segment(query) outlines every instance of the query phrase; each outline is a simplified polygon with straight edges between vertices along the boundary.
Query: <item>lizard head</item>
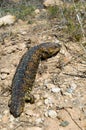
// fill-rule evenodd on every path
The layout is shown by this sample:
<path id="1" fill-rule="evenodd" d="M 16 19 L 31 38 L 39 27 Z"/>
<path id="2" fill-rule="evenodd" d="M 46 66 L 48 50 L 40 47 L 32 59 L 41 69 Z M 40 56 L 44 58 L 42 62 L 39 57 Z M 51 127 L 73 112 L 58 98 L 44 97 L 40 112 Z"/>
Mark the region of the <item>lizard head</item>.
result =
<path id="1" fill-rule="evenodd" d="M 61 49 L 61 45 L 57 43 L 53 43 L 47 42 L 49 43 L 45 43 L 45 45 L 43 44 L 41 44 L 41 49 L 42 53 L 40 54 L 42 54 L 41 59 L 46 59 L 56 55 L 60 50 Z"/>

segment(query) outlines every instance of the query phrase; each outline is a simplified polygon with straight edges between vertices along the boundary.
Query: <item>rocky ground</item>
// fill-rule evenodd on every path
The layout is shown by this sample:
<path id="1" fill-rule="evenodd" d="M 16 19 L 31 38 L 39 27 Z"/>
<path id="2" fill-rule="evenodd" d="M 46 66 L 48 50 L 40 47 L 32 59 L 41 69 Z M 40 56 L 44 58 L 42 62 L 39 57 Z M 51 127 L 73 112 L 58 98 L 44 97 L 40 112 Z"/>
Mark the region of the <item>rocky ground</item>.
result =
<path id="1" fill-rule="evenodd" d="M 27 21 L 17 20 L 14 25 L 8 26 L 4 26 L 0 28 L 0 37 L 1 35 L 0 42 L 0 129 L 3 130 L 24 130 L 22 129 L 29 130 L 53 130 L 51 129 L 58 130 L 86 130 L 86 54 L 84 49 L 82 46 L 81 41 L 79 42 L 70 41 L 61 31 L 56 28 L 55 21 L 53 21 L 53 26 L 51 25 L 52 21 L 49 21 L 46 16 L 47 16 L 45 8 L 44 9 L 36 10 L 35 11 L 36 14 L 32 24 L 29 24 Z M 60 53 L 46 61 L 41 61 L 38 70 L 33 88 L 32 93 L 36 99 L 34 104 L 25 103 L 24 111 L 20 117 L 14 118 L 9 112 L 8 102 L 10 98 L 11 94 L 11 85 L 14 74 L 20 59 L 21 59 L 22 55 L 26 52 L 28 48 L 38 44 L 49 41 L 61 43 L 62 47 Z"/>

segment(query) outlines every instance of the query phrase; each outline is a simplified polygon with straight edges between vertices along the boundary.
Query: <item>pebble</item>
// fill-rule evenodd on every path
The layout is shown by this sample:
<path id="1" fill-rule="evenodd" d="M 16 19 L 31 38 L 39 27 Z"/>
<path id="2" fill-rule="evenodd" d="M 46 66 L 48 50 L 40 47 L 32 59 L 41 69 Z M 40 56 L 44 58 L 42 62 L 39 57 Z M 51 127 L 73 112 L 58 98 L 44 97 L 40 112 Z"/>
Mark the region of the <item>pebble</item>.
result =
<path id="1" fill-rule="evenodd" d="M 5 80 L 7 78 L 7 74 L 3 73 L 0 75 L 1 80 Z"/>
<path id="2" fill-rule="evenodd" d="M 3 53 L 4 55 L 14 53 L 16 51 L 17 47 L 16 45 L 14 46 L 10 46 L 5 48 Z"/>
<path id="3" fill-rule="evenodd" d="M 39 100 L 40 99 L 40 95 L 36 94 L 35 95 L 36 100 Z"/>
<path id="4" fill-rule="evenodd" d="M 62 121 L 60 124 L 60 126 L 65 127 L 69 125 L 69 122 L 67 121 Z"/>
<path id="5" fill-rule="evenodd" d="M 47 110 L 44 114 L 45 117 L 48 117 L 48 113 Z"/>
<path id="6" fill-rule="evenodd" d="M 48 116 L 52 118 L 56 118 L 57 116 L 57 115 L 56 111 L 52 110 L 48 110 Z"/>
<path id="7" fill-rule="evenodd" d="M 60 92 L 61 89 L 57 87 L 55 87 L 51 89 L 51 92 L 56 93 Z"/>
<path id="8" fill-rule="evenodd" d="M 24 44 L 18 44 L 17 47 L 18 50 L 22 50 L 26 48 L 26 45 Z"/>
<path id="9" fill-rule="evenodd" d="M 40 12 L 39 8 L 38 10 L 37 8 L 35 11 L 36 14 L 39 14 Z"/>
<path id="10" fill-rule="evenodd" d="M 71 84 L 70 85 L 70 86 L 67 90 L 67 92 L 72 94 L 77 87 L 78 86 L 74 83 L 73 83 Z"/>
<path id="11" fill-rule="evenodd" d="M 73 81 L 70 85 L 70 86 L 74 91 L 77 87 L 77 86 Z"/>
<path id="12" fill-rule="evenodd" d="M 9 110 L 6 110 L 2 113 L 7 114 L 9 113 Z"/>
<path id="13" fill-rule="evenodd" d="M 44 100 L 44 103 L 47 105 L 52 104 L 52 99 L 50 98 L 48 98 Z"/>
<path id="14" fill-rule="evenodd" d="M 38 118 L 37 120 L 36 118 L 36 124 L 38 124 L 43 123 L 43 119 L 42 118 Z"/>
<path id="15" fill-rule="evenodd" d="M 24 35 L 28 33 L 26 31 L 20 30 L 20 34 Z"/>

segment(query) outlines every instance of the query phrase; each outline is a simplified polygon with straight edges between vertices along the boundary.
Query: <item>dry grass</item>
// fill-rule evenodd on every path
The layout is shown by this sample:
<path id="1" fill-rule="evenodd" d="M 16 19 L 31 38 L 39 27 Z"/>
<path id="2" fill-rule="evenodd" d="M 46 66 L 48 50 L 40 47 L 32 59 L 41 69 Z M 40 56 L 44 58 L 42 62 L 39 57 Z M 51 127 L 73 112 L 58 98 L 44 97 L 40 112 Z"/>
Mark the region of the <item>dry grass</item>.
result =
<path id="1" fill-rule="evenodd" d="M 79 2 L 75 3 L 74 0 L 71 4 L 67 3 L 64 2 L 63 6 L 61 7 L 62 6 L 58 7 L 60 6 L 49 7 L 48 9 L 49 19 L 57 18 L 60 24 L 63 28 L 63 30 L 66 34 L 67 33 L 71 40 L 78 41 L 79 41 L 86 37 L 86 31 L 85 33 L 86 28 L 86 24 L 85 26 L 86 20 L 85 21 L 86 17 L 86 6 L 85 2 L 83 3 Z"/>

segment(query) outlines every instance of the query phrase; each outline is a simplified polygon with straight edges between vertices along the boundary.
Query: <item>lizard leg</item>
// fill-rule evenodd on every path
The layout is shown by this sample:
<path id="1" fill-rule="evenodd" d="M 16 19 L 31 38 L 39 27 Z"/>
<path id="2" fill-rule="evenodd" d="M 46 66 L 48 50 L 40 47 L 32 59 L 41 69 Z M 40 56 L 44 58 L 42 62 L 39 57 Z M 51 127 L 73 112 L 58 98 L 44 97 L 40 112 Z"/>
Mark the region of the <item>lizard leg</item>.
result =
<path id="1" fill-rule="evenodd" d="M 35 97 L 31 94 L 29 93 L 31 92 L 26 92 L 25 95 L 25 100 L 26 102 L 30 102 L 32 105 L 35 101 Z"/>

